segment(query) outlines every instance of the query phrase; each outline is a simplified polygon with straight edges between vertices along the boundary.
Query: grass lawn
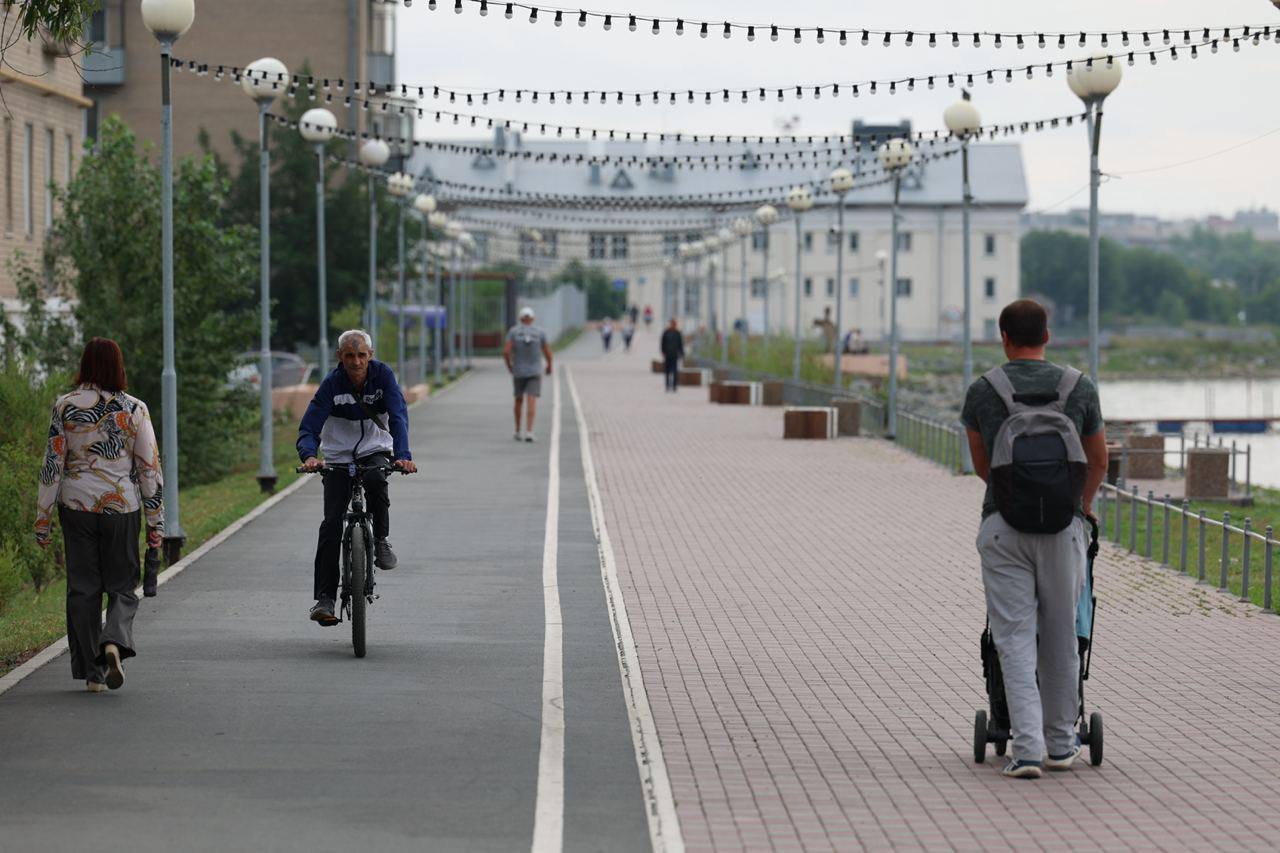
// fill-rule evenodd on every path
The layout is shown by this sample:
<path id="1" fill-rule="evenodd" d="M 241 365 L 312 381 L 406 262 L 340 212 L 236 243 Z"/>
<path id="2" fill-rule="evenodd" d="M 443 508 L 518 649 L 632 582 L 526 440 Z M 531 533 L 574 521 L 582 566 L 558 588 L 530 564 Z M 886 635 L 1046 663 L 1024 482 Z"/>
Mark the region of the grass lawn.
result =
<path id="1" fill-rule="evenodd" d="M 567 330 L 552 344 L 552 348 L 553 352 L 560 352 L 572 345 L 581 335 L 583 330 L 580 327 Z"/>

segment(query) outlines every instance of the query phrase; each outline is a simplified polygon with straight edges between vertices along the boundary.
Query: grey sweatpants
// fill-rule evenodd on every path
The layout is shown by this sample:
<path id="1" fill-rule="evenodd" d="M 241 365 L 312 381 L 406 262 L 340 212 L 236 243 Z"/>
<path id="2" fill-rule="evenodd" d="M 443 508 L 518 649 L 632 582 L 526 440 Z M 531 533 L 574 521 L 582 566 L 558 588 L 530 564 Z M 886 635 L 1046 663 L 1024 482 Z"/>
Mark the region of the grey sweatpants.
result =
<path id="1" fill-rule="evenodd" d="M 107 643 L 117 645 L 122 660 L 135 656 L 131 626 L 139 603 L 135 591 L 139 577 L 139 542 L 142 513 L 115 514 L 87 512 L 58 507 L 67 558 L 67 630 L 73 678 L 101 682 L 106 676 L 106 660 L 102 650 Z M 102 596 L 107 595 L 105 626 L 102 614 Z"/>
<path id="2" fill-rule="evenodd" d="M 997 512 L 983 520 L 977 539 L 991 631 L 999 655 L 1012 726 L 1014 759 L 1041 761 L 1046 753 L 1060 755 L 1071 751 L 1075 743 L 1074 726 L 1078 709 L 1079 654 L 1076 633 L 1076 610 L 1086 573 L 1086 534 L 1083 520 L 1077 517 L 1068 528 L 1056 534 L 1028 534 L 1012 529 Z"/>

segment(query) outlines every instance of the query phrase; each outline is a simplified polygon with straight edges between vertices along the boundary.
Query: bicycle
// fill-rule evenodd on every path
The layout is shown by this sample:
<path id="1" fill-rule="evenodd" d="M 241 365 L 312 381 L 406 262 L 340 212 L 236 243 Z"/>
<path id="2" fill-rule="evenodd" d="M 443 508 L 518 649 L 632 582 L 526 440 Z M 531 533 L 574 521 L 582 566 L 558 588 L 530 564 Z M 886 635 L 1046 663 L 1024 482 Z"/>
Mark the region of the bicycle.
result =
<path id="1" fill-rule="evenodd" d="M 380 457 L 374 462 L 358 462 L 324 465 L 312 472 L 300 466 L 295 468 L 296 473 L 319 473 L 323 476 L 334 471 L 344 471 L 349 475 L 351 484 L 344 529 L 341 541 L 341 567 L 340 594 L 337 612 L 339 624 L 345 614 L 351 622 L 354 653 L 357 658 L 365 657 L 367 649 L 366 637 L 367 607 L 376 599 L 373 566 L 374 553 L 373 542 L 372 514 L 366 509 L 364 491 L 364 476 L 371 472 L 408 474 Z"/>

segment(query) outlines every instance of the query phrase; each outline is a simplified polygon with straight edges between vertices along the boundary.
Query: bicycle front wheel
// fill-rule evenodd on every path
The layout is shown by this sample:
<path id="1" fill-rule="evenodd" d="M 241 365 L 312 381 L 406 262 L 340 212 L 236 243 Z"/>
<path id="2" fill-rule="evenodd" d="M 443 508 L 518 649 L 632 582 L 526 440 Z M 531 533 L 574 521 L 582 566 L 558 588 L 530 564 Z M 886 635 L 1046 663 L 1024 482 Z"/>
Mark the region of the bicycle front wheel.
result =
<path id="1" fill-rule="evenodd" d="M 366 531 L 362 525 L 356 524 L 351 531 L 350 558 L 351 621 L 352 625 L 352 638 L 355 656 L 362 659 L 366 654 L 366 617 L 368 600 L 366 596 L 367 575 L 369 562 L 369 543 L 366 538 Z"/>

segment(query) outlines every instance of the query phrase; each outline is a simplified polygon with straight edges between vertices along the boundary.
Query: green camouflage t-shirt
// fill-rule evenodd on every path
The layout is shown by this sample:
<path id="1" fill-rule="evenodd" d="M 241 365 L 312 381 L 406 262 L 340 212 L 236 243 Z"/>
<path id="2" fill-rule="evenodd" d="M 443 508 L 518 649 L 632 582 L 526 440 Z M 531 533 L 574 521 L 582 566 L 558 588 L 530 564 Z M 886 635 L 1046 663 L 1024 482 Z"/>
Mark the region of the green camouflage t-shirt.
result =
<path id="1" fill-rule="evenodd" d="M 1006 406 L 989 382 L 980 377 L 968 388 L 961 416 L 962 423 L 968 428 L 980 432 L 989 459 L 997 432 L 1008 415 Z M 1051 395 L 1055 393 L 1065 368 L 1048 361 L 1019 359 L 1002 366 L 1017 394 Z M 1065 408 L 1065 415 L 1072 420 L 1081 438 L 1095 434 L 1104 426 L 1097 389 L 1086 374 L 1080 380 L 1068 398 Z M 996 510 L 992 487 L 988 482 L 982 510 L 983 519 Z"/>

